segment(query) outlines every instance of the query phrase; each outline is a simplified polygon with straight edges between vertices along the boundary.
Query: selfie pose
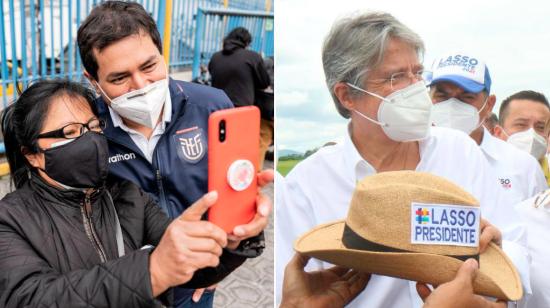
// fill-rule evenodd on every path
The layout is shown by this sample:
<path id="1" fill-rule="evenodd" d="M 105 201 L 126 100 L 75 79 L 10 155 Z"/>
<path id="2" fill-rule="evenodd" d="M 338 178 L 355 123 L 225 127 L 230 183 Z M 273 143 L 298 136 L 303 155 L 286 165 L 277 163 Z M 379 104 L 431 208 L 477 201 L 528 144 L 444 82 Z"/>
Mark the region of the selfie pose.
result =
<path id="1" fill-rule="evenodd" d="M 205 287 L 219 281 L 247 259 L 228 250 L 227 234 L 214 224 L 201 220 L 202 215 L 218 200 L 215 192 L 205 195 L 172 221 L 145 192 L 133 183 L 123 180 L 108 181 L 108 151 L 106 138 L 102 133 L 106 125 L 98 116 L 92 92 L 78 84 L 61 80 L 37 82 L 25 91 L 3 114 L 2 125 L 11 173 L 16 190 L 0 201 L 0 283 L 2 287 L 0 307 L 45 306 L 70 307 L 147 307 L 171 304 L 172 287 L 182 285 L 191 288 Z"/>
<path id="2" fill-rule="evenodd" d="M 109 170 L 112 177 L 133 182 L 146 192 L 151 194 L 162 210 L 171 218 L 176 218 L 192 204 L 208 191 L 208 117 L 215 111 L 234 107 L 223 91 L 199 84 L 169 79 L 167 64 L 163 60 L 161 39 L 155 22 L 142 6 L 136 3 L 117 1 L 107 1 L 94 8 L 78 29 L 77 41 L 84 68 L 84 74 L 100 96 L 95 102 L 101 119 L 107 124 L 104 132 L 109 144 Z M 272 202 L 259 191 L 256 195 L 256 208 L 252 221 L 235 227 L 228 235 L 228 247 L 238 254 L 248 257 L 257 257 L 262 253 L 264 246 L 262 231 L 267 225 Z M 177 289 L 174 306 L 181 307 L 199 301 L 200 307 L 211 307 L 213 302 L 213 287 L 206 291 Z M 272 171 L 258 173 L 257 180 L 260 187 L 272 181 Z"/>

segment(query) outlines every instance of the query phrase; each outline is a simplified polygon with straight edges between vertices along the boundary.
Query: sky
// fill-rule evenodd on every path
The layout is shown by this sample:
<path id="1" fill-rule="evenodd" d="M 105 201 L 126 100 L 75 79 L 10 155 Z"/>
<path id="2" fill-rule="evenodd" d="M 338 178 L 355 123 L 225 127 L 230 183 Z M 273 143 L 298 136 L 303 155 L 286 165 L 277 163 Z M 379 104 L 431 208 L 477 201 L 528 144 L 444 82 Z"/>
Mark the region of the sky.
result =
<path id="1" fill-rule="evenodd" d="M 498 114 L 499 103 L 508 96 L 522 90 L 534 90 L 550 96 L 550 2 L 529 0 L 516 1 L 508 0 L 475 1 L 471 0 L 452 1 L 434 0 L 423 1 L 389 0 L 362 1 L 352 0 L 322 1 L 304 0 L 277 0 L 275 15 L 275 65 L 276 147 L 278 151 L 291 149 L 302 152 L 320 146 L 329 141 L 341 141 L 346 129 L 347 120 L 339 116 L 325 84 L 321 60 L 322 41 L 336 19 L 358 11 L 384 11 L 390 13 L 418 34 L 424 41 L 426 49 L 423 62 L 426 68 L 430 67 L 435 58 L 446 52 L 467 51 L 486 61 L 492 78 L 492 93 L 498 98 L 493 111 Z"/>

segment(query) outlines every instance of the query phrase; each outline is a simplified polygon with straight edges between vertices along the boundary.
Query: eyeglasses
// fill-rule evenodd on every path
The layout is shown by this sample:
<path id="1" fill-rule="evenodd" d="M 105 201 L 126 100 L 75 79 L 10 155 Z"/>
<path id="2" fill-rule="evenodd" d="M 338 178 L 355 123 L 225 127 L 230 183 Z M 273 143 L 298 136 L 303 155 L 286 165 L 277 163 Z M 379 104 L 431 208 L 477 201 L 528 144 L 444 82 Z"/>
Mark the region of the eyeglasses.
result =
<path id="1" fill-rule="evenodd" d="M 428 71 L 420 70 L 415 72 L 397 72 L 392 74 L 387 78 L 371 79 L 367 79 L 366 82 L 384 84 L 390 85 L 391 90 L 397 90 L 402 89 L 410 85 L 415 82 L 427 79 Z"/>
<path id="2" fill-rule="evenodd" d="M 59 138 L 72 139 L 80 137 L 83 134 L 88 131 L 101 132 L 105 129 L 106 125 L 105 121 L 94 118 L 87 123 L 72 123 L 65 126 L 59 129 L 44 133 L 39 134 L 37 138 Z"/>

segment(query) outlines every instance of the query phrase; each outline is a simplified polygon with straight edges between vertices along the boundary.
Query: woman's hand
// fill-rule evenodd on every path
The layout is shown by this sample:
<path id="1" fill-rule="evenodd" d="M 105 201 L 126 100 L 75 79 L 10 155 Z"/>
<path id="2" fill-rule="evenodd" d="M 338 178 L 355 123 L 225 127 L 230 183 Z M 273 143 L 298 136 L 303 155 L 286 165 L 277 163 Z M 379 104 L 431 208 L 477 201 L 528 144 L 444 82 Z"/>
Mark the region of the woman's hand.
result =
<path id="1" fill-rule="evenodd" d="M 182 284 L 190 280 L 196 270 L 207 267 L 216 267 L 219 263 L 219 259 L 227 242 L 227 235 L 221 228 L 207 221 L 201 221 L 202 216 L 217 200 L 217 192 L 213 191 L 205 195 L 185 211 L 169 225 L 162 237 L 159 244 L 151 254 L 149 265 L 153 292 L 153 296 L 158 296 L 168 288 Z"/>

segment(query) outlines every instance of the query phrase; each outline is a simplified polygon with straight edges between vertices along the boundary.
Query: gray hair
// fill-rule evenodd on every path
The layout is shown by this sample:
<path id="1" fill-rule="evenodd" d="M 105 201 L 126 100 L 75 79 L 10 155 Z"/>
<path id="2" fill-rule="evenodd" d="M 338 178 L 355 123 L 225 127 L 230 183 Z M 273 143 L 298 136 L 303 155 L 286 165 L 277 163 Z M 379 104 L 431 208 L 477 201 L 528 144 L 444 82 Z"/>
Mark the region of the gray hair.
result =
<path id="1" fill-rule="evenodd" d="M 350 112 L 340 102 L 334 92 L 334 86 L 339 82 L 348 82 L 359 86 L 363 84 L 368 71 L 376 67 L 382 62 L 386 46 L 390 39 L 394 38 L 409 43 L 416 51 L 420 58 L 424 53 L 424 43 L 418 35 L 390 14 L 381 12 L 368 12 L 370 13 L 354 14 L 336 21 L 324 42 L 322 54 L 323 67 L 325 72 L 326 82 L 338 112 L 345 118 L 350 118 Z M 353 95 L 359 95 L 359 91 L 351 89 Z"/>

